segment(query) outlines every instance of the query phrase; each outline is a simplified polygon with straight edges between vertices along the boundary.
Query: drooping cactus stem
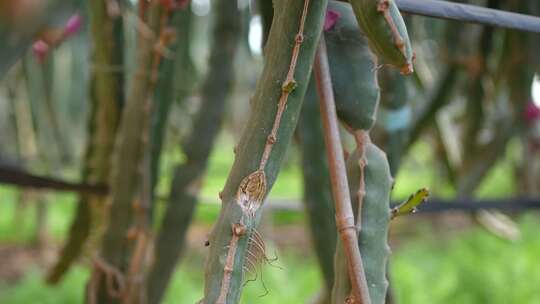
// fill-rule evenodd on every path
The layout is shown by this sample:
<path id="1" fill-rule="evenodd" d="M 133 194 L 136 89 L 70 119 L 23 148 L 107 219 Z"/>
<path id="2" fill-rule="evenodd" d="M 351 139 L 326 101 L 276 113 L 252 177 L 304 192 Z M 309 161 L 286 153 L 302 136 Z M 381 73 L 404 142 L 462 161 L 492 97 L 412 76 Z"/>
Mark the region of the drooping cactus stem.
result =
<path id="1" fill-rule="evenodd" d="M 389 12 L 389 0 L 379 0 L 377 7 L 378 12 L 382 13 L 391 30 L 392 34 L 394 37 L 394 42 L 397 48 L 402 52 L 404 56 L 407 56 L 405 46 L 405 42 L 398 30 L 396 25 L 394 22 L 392 17 Z M 407 73 L 407 71 L 404 72 Z"/>
<path id="2" fill-rule="evenodd" d="M 379 64 L 388 64 L 396 67 L 405 75 L 413 73 L 413 68 L 414 54 L 404 21 L 394 0 L 349 0 L 357 18 L 358 23 L 369 43 L 371 49 L 378 58 Z"/>
<path id="3" fill-rule="evenodd" d="M 387 237 L 390 217 L 389 200 L 392 181 L 385 153 L 374 145 L 366 138 L 364 152 L 359 147 L 351 154 L 347 162 L 349 186 L 352 198 L 359 201 L 355 196 L 361 192 L 358 188 L 362 186 L 362 178 L 365 188 L 365 194 L 358 212 L 357 225 L 360 250 L 364 259 L 364 267 L 369 288 L 371 304 L 384 304 L 388 283 L 386 277 L 386 265 L 389 252 Z M 364 157 L 367 161 L 363 170 L 359 170 L 358 163 Z"/>

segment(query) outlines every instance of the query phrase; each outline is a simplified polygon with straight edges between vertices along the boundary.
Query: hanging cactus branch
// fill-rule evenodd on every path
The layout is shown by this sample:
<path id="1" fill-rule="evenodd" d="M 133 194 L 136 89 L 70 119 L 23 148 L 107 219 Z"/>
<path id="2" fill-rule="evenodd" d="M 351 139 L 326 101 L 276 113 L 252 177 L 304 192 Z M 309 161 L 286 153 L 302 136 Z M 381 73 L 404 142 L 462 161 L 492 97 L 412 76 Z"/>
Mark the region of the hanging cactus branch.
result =
<path id="1" fill-rule="evenodd" d="M 388 285 L 386 274 L 387 261 L 390 251 L 387 241 L 390 217 L 389 200 L 392 183 L 392 179 L 385 153 L 373 144 L 372 144 L 367 134 L 362 144 L 351 153 L 347 161 L 347 176 L 350 189 L 350 196 L 353 201 L 359 203 L 354 205 L 356 212 L 356 227 L 358 234 L 359 247 L 362 254 L 371 304 L 384 304 Z M 338 246 L 336 253 L 336 272 L 335 283 L 332 293 L 332 303 L 347 303 L 351 289 L 350 283 L 345 275 L 343 259 L 343 248 Z"/>
<path id="2" fill-rule="evenodd" d="M 335 98 L 337 115 L 341 122 L 351 130 L 368 130 L 374 125 L 380 92 L 377 82 L 377 68 L 365 37 L 360 31 L 350 4 L 330 0 L 328 7 L 328 12 L 335 12 L 331 15 L 327 13 L 327 19 L 333 20 L 333 25 L 326 30 L 324 34 L 326 43 L 334 96 Z M 340 16 L 337 18 L 328 16 Z"/>
<path id="3" fill-rule="evenodd" d="M 304 27 L 309 5 L 309 0 L 304 0 L 304 4 L 300 21 L 299 31 L 295 37 L 295 43 L 292 52 L 291 60 L 285 81 L 283 82 L 281 95 L 278 103 L 278 107 L 274 122 L 270 133 L 265 144 L 263 153 L 260 161 L 258 170 L 243 179 L 239 187 L 236 196 L 237 202 L 242 210 L 243 216 L 240 223 L 233 224 L 233 237 L 229 246 L 229 250 L 227 256 L 227 262 L 224 269 L 224 276 L 220 294 L 217 303 L 224 304 L 229 290 L 230 279 L 231 278 L 238 239 L 245 234 L 246 228 L 243 223 L 245 221 L 252 222 L 255 216 L 255 213 L 261 205 L 266 194 L 266 182 L 265 167 L 273 147 L 277 140 L 277 134 L 289 95 L 296 88 L 297 84 L 294 79 L 294 75 L 301 44 L 303 40 Z M 244 231 L 240 234 L 236 231 Z"/>
<path id="4" fill-rule="evenodd" d="M 351 194 L 353 198 L 360 192 L 356 188 L 364 184 L 365 192 L 361 208 L 358 213 L 357 229 L 359 234 L 359 246 L 364 258 L 366 275 L 372 304 L 384 304 L 388 285 L 386 274 L 387 261 L 390 254 L 388 242 L 388 233 L 390 216 L 389 207 L 389 201 L 393 180 L 390 174 L 389 165 L 385 153 L 369 141 L 369 136 L 365 143 L 365 153 L 359 150 L 351 155 L 348 161 L 348 177 L 351 184 Z M 361 170 L 357 163 L 361 160 L 362 154 L 365 159 L 365 167 Z M 365 180 L 359 183 L 355 181 Z"/>
<path id="5" fill-rule="evenodd" d="M 369 42 L 371 48 L 380 61 L 379 64 L 389 64 L 396 67 L 405 75 L 411 74 L 413 70 L 414 55 L 404 21 L 394 0 L 351 0 L 350 2 L 353 8 L 360 26 Z"/>

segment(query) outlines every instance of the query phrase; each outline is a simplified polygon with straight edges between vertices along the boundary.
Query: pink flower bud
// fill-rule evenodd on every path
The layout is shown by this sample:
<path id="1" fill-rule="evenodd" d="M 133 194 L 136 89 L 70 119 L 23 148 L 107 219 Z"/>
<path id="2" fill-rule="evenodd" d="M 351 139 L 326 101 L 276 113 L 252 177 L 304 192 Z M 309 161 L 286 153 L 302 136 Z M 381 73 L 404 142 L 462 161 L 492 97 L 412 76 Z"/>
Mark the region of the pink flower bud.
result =
<path id="1" fill-rule="evenodd" d="M 340 12 L 329 9 L 328 9 L 325 16 L 324 27 L 324 31 L 328 31 L 332 29 L 337 22 L 340 17 L 341 17 L 341 13 Z"/>
<path id="2" fill-rule="evenodd" d="M 540 108 L 537 106 L 536 106 L 532 101 L 527 104 L 524 114 L 525 120 L 529 123 L 531 123 L 535 121 L 536 120 L 540 119 Z"/>
<path id="3" fill-rule="evenodd" d="M 79 31 L 81 27 L 82 23 L 82 18 L 78 13 L 73 15 L 68 19 L 68 20 L 64 28 L 64 37 L 68 37 L 71 36 Z"/>
<path id="4" fill-rule="evenodd" d="M 42 40 L 36 40 L 32 46 L 32 51 L 34 56 L 37 60 L 39 63 L 43 63 L 45 60 L 49 52 L 50 48 L 48 44 Z"/>

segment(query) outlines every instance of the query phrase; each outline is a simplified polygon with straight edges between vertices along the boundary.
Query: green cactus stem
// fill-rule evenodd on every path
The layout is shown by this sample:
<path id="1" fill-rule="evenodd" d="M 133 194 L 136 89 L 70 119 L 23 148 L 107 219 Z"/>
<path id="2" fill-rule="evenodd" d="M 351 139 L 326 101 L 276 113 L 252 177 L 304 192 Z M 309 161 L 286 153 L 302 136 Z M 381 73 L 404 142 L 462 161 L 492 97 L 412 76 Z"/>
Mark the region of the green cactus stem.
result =
<path id="1" fill-rule="evenodd" d="M 325 31 L 325 39 L 327 43 L 328 59 L 331 73 L 337 113 L 340 120 L 353 130 L 363 129 L 368 130 L 373 126 L 379 98 L 379 90 L 377 82 L 377 76 L 376 66 L 366 40 L 360 31 L 350 4 L 330 0 L 328 9 L 340 15 L 333 27 Z"/>
<path id="2" fill-rule="evenodd" d="M 389 199 L 393 180 L 391 176 L 387 159 L 385 153 L 367 139 L 364 143 L 365 147 L 360 146 L 350 155 L 347 161 L 347 173 L 351 197 L 357 208 L 361 210 L 357 215 L 356 224 L 359 235 L 359 246 L 362 254 L 371 303 L 376 304 L 384 304 L 388 285 L 386 274 L 387 261 L 390 251 L 388 244 L 388 233 L 390 217 Z M 332 304 L 344 303 L 350 293 L 350 284 L 344 274 L 343 255 L 342 249 L 338 244 L 336 255 L 336 275 L 334 289 L 332 295 Z"/>
<path id="3" fill-rule="evenodd" d="M 296 133 L 301 152 L 303 181 L 303 201 L 308 215 L 310 232 L 325 284 L 325 293 L 330 294 L 333 285 L 334 275 L 333 259 L 337 240 L 335 219 L 333 215 L 335 214 L 331 193 L 327 159 L 325 153 L 325 146 L 320 118 L 320 114 L 314 81 L 312 77 L 305 97 Z"/>
<path id="4" fill-rule="evenodd" d="M 113 164 L 111 175 L 111 203 L 108 218 L 108 225 L 104 235 L 101 254 L 96 260 L 94 272 L 90 281 L 88 296 L 100 303 L 117 303 L 130 297 L 131 285 L 135 284 L 130 266 L 133 256 L 140 252 L 136 249 L 145 247 L 140 245 L 148 241 L 140 231 L 130 229 L 134 223 L 135 218 L 140 211 L 140 204 L 135 203 L 137 190 L 141 182 L 141 170 L 144 153 L 145 140 L 142 135 L 147 133 L 143 126 L 148 127 L 149 123 L 141 123 L 149 118 L 147 101 L 150 97 L 152 79 L 150 71 L 155 63 L 154 44 L 155 40 L 139 32 L 137 50 L 137 67 L 134 75 L 130 80 L 126 102 L 113 155 Z M 157 2 L 151 2 L 148 7 L 146 21 L 150 29 L 155 33 L 159 33 L 161 8 Z M 115 283 L 119 290 L 113 292 L 108 288 L 105 278 L 114 274 L 116 278 Z"/>
<path id="5" fill-rule="evenodd" d="M 396 176 L 408 142 L 409 134 L 412 122 L 412 111 L 410 103 L 410 96 L 407 84 L 407 79 L 398 74 L 395 70 L 388 69 L 384 69 L 378 72 L 381 94 L 380 105 L 378 113 L 377 124 L 380 128 L 376 129 L 374 141 L 380 145 L 387 154 L 390 165 L 392 175 Z"/>
<path id="6" fill-rule="evenodd" d="M 398 68 L 402 74 L 411 74 L 413 70 L 414 55 L 405 23 L 394 0 L 351 0 L 350 2 L 357 17 L 358 23 L 365 34 L 372 50 L 379 60 L 378 64 L 389 64 Z"/>
<path id="7" fill-rule="evenodd" d="M 222 303 L 239 303 L 244 275 L 243 270 L 246 259 L 248 240 L 259 222 L 261 211 L 260 206 L 274 183 L 297 122 L 303 98 L 307 87 L 315 50 L 321 32 L 327 1 L 290 1 L 280 0 L 274 2 L 274 18 L 265 51 L 265 65 L 253 98 L 253 109 L 236 150 L 236 157 L 224 189 L 220 194 L 223 203 L 219 218 L 209 238 L 210 250 L 205 273 L 205 296 L 203 302 L 207 304 Z M 283 89 L 283 84 L 291 83 L 293 79 L 297 85 L 291 93 Z"/>
<path id="8" fill-rule="evenodd" d="M 154 94 L 154 107 L 152 113 L 150 132 L 150 153 L 151 157 L 150 164 L 150 192 L 155 196 L 155 188 L 159 178 L 160 173 L 159 168 L 160 159 L 163 143 L 165 137 L 167 124 L 169 120 L 169 113 L 174 100 L 183 102 L 189 92 L 178 97 L 175 93 L 175 82 L 189 85 L 188 90 L 182 90 L 182 93 L 191 91 L 192 81 L 185 80 L 192 67 L 192 61 L 189 51 L 191 37 L 192 19 L 192 13 L 189 5 L 184 9 L 177 10 L 170 12 L 171 16 L 169 18 L 167 27 L 174 35 L 167 47 L 172 56 L 162 58 L 159 64 L 158 72 Z M 185 73 L 181 73 L 181 79 L 176 79 L 175 75 L 176 69 L 181 69 Z"/>
<path id="9" fill-rule="evenodd" d="M 265 47 L 270 31 L 271 25 L 273 20 L 274 10 L 273 5 L 273 1 L 263 0 L 259 0 L 258 2 L 259 10 L 260 16 L 261 14 L 263 32 L 262 43 L 261 47 Z"/>
<path id="10" fill-rule="evenodd" d="M 236 5 L 231 6 L 229 0 L 222 0 L 216 3 L 216 20 L 214 25 L 212 45 L 207 76 L 201 90 L 201 106 L 196 116 L 190 133 L 182 143 L 182 148 L 186 157 L 186 161 L 175 169 L 169 199 L 169 203 L 163 219 L 160 232 L 157 239 L 154 253 L 155 259 L 149 273 L 147 289 L 149 303 L 160 303 L 184 246 L 184 239 L 194 211 L 203 177 L 215 139 L 220 129 L 224 114 L 225 102 L 233 87 L 234 75 L 234 60 L 241 33 L 241 26 Z"/>
<path id="11" fill-rule="evenodd" d="M 167 24 L 162 31 L 162 36 L 171 35 L 166 47 L 170 55 L 160 59 L 157 75 L 154 92 L 153 108 L 151 112 L 150 124 L 149 165 L 149 195 L 150 205 L 148 211 L 147 217 L 149 221 L 153 221 L 154 217 L 155 201 L 157 195 L 156 190 L 160 174 L 160 163 L 164 141 L 167 133 L 167 127 L 169 120 L 169 113 L 174 102 L 181 106 L 184 101 L 191 93 L 197 78 L 196 71 L 190 52 L 192 36 L 192 24 L 193 14 L 189 4 L 184 9 L 176 9 L 168 12 Z"/>
<path id="12" fill-rule="evenodd" d="M 102 67 L 123 65 L 123 27 L 121 18 L 108 16 L 106 10 L 106 3 L 102 1 L 93 1 L 89 3 L 90 29 L 92 40 L 95 45 L 94 52 L 92 56 L 94 67 L 91 79 L 91 91 L 92 113 L 88 123 L 89 137 L 86 147 L 83 172 L 83 178 L 86 183 L 107 184 L 109 178 L 111 163 L 111 157 L 121 112 L 120 107 L 124 100 L 123 79 L 122 73 L 109 73 Z M 76 212 L 66 241 L 58 259 L 47 275 L 46 281 L 50 284 L 56 284 L 80 255 L 89 236 L 99 225 L 99 220 L 103 215 L 106 197 L 86 194 L 82 194 L 79 199 Z"/>

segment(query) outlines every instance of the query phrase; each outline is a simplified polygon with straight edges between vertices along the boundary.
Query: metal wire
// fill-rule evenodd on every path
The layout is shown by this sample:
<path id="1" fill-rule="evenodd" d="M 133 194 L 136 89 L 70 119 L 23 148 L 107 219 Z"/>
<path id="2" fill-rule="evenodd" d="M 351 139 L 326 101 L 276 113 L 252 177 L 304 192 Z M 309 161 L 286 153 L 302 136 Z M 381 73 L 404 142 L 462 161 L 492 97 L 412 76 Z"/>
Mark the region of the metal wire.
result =
<path id="1" fill-rule="evenodd" d="M 472 23 L 494 26 L 531 32 L 536 33 L 540 33 L 540 17 L 521 14 L 509 12 L 472 5 L 434 0 L 395 0 L 396 4 L 402 12 L 416 15 L 467 22 Z"/>

